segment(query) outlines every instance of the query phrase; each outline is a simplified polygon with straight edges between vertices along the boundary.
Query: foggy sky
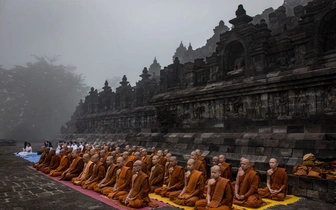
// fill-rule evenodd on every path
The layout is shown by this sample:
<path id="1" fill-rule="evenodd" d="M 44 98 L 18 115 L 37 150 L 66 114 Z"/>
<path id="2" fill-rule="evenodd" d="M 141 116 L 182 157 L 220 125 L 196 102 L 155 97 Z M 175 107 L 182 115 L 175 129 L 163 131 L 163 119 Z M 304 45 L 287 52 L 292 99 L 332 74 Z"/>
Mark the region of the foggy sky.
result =
<path id="1" fill-rule="evenodd" d="M 35 61 L 31 55 L 54 57 L 52 56 L 60 55 L 58 64 L 73 65 L 77 67 L 77 72 L 85 75 L 87 84 L 101 90 L 106 79 L 116 76 L 121 77 L 125 74 L 133 86 L 140 79 L 139 75 L 144 67 L 149 67 L 155 56 L 162 67 L 172 64 L 172 56 L 182 40 L 185 46 L 191 42 L 193 49 L 203 46 L 208 38 L 212 37 L 214 28 L 222 19 L 227 26 L 231 27 L 229 20 L 235 17 L 235 12 L 239 4 L 243 4 L 248 15 L 253 16 L 260 13 L 265 9 L 271 7 L 275 9 L 282 5 L 283 0 L 243 0 L 237 1 L 229 0 L 102 0 L 0 0 L 0 65 L 7 69 L 11 68 L 15 65 L 25 65 L 25 63 Z"/>

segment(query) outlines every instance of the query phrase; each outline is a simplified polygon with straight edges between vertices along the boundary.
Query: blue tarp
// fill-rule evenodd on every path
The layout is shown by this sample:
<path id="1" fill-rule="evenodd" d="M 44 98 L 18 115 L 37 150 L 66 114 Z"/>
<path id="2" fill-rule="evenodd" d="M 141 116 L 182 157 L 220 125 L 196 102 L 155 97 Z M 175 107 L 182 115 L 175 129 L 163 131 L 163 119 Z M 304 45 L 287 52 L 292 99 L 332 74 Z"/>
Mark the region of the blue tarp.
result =
<path id="1" fill-rule="evenodd" d="M 33 153 L 29 153 L 26 155 L 20 155 L 17 153 L 15 153 L 13 154 L 19 157 L 24 158 L 24 159 L 34 163 L 39 161 L 41 155 L 39 155 L 35 152 L 31 152 Z"/>

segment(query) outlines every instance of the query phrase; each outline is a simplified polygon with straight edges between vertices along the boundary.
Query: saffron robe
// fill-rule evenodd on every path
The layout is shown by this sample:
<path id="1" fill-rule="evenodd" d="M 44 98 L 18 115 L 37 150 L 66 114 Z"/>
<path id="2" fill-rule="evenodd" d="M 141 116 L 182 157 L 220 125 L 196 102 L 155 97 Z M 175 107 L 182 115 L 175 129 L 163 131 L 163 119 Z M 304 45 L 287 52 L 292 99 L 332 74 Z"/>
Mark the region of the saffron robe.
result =
<path id="1" fill-rule="evenodd" d="M 35 168 L 45 160 L 47 154 L 45 153 L 47 152 L 42 152 L 42 153 L 38 162 L 33 165 L 34 169 Z"/>
<path id="2" fill-rule="evenodd" d="M 228 163 L 224 163 L 219 165 L 220 167 L 221 173 L 221 177 L 231 180 L 232 178 L 232 166 Z"/>
<path id="3" fill-rule="evenodd" d="M 59 176 L 66 170 L 68 169 L 69 165 L 69 159 L 67 155 L 63 155 L 60 161 L 60 163 L 58 167 L 54 170 L 51 170 L 49 174 L 49 175 L 54 177 Z"/>
<path id="4" fill-rule="evenodd" d="M 53 155 L 50 151 L 47 155 L 46 153 L 46 155 L 43 162 L 42 163 L 37 165 L 36 168 L 37 170 L 41 170 L 42 168 L 47 167 L 49 166 Z"/>
<path id="5" fill-rule="evenodd" d="M 195 170 L 186 178 L 186 185 L 182 191 L 177 191 L 172 193 L 170 193 L 169 197 L 171 201 L 179 205 L 194 206 L 196 201 L 202 198 L 203 198 L 204 180 L 203 173 L 199 171 Z M 189 197 L 190 195 L 191 197 L 186 199 L 185 197 Z M 183 193 L 180 197 L 181 192 L 183 192 Z"/>
<path id="6" fill-rule="evenodd" d="M 256 171 L 254 171 L 251 167 L 245 174 L 239 177 L 238 192 L 239 196 L 244 195 L 244 200 L 238 200 L 235 195 L 233 203 L 237 205 L 243 206 L 251 208 L 256 208 L 260 207 L 262 203 L 262 199 L 260 197 L 258 193 L 258 188 L 260 181 L 259 176 Z"/>
<path id="7" fill-rule="evenodd" d="M 105 167 L 101 162 L 97 162 L 99 163 L 94 164 L 92 175 L 90 177 L 87 181 L 88 181 L 92 182 L 90 184 L 86 184 L 86 181 L 81 183 L 82 187 L 82 188 L 86 189 L 93 190 L 94 186 L 102 180 L 105 176 Z"/>
<path id="8" fill-rule="evenodd" d="M 195 167 L 194 169 L 199 171 L 203 173 L 204 179 L 205 180 L 207 180 L 207 176 L 206 163 L 205 159 L 202 157 L 200 157 L 196 162 Z"/>
<path id="9" fill-rule="evenodd" d="M 145 174 L 150 175 L 152 164 L 152 160 L 150 156 L 149 155 L 145 155 L 147 156 L 142 157 L 142 172 L 147 173 Z"/>
<path id="10" fill-rule="evenodd" d="M 116 177 L 117 165 L 113 164 L 111 164 L 108 168 L 105 176 L 103 180 L 99 183 L 94 186 L 94 191 L 101 193 L 103 193 L 104 190 L 110 189 L 109 193 L 110 191 L 111 193 L 112 185 L 113 187 L 116 181 Z M 104 187 L 100 187 L 97 185 L 102 184 L 106 185 Z"/>
<path id="11" fill-rule="evenodd" d="M 170 174 L 169 182 L 167 186 L 163 188 L 163 187 L 156 188 L 154 191 L 155 193 L 160 195 L 163 197 L 169 197 L 170 193 L 176 191 L 182 190 L 182 189 L 184 186 L 185 175 L 185 171 L 182 166 L 176 166 L 172 172 L 171 176 Z"/>
<path id="12" fill-rule="evenodd" d="M 73 178 L 78 176 L 82 171 L 84 166 L 84 162 L 82 158 L 79 156 L 77 156 L 72 162 L 69 167 L 68 170 L 64 176 L 65 177 L 61 177 L 61 180 L 65 180 L 69 181 Z"/>
<path id="13" fill-rule="evenodd" d="M 162 165 L 160 164 L 155 165 L 157 166 L 152 166 L 154 167 L 152 171 L 151 172 L 149 179 L 150 187 L 150 191 L 151 193 L 154 192 L 155 189 L 159 187 L 162 187 L 163 183 L 164 173 L 164 169 Z"/>
<path id="14" fill-rule="evenodd" d="M 76 185 L 81 185 L 82 182 L 84 181 L 84 182 L 91 177 L 93 171 L 93 167 L 94 165 L 92 161 L 88 161 L 90 162 L 84 164 L 84 168 L 83 170 L 79 175 L 79 176 L 72 179 L 71 182 Z"/>
<path id="15" fill-rule="evenodd" d="M 124 165 L 119 174 L 117 174 L 117 180 L 115 185 L 117 189 L 115 192 L 112 191 L 108 194 L 108 198 L 116 200 L 117 199 L 121 196 L 127 194 L 129 191 L 131 187 L 132 172 L 130 168 L 125 166 Z"/>
<path id="16" fill-rule="evenodd" d="M 60 164 L 61 156 L 59 155 L 53 155 L 50 163 L 48 167 L 45 167 L 41 169 L 41 173 L 42 172 L 46 174 L 49 174 L 51 170 L 55 170 L 59 165 Z"/>
<path id="17" fill-rule="evenodd" d="M 120 197 L 119 198 L 122 204 L 132 208 L 141 208 L 149 205 L 150 199 L 148 195 L 149 193 L 149 180 L 147 175 L 141 171 L 137 174 L 133 175 L 132 180 L 132 186 L 130 192 Z M 131 199 L 135 199 L 128 202 L 130 203 L 125 203 L 127 196 Z"/>
<path id="18" fill-rule="evenodd" d="M 231 210 L 232 206 L 234 193 L 231 185 L 230 180 L 220 177 L 216 182 L 214 185 L 207 187 L 211 189 L 210 194 L 210 202 L 208 205 L 207 200 L 209 198 L 196 201 L 195 208 L 195 209 L 200 210 L 210 209 L 213 210 Z"/>
<path id="19" fill-rule="evenodd" d="M 280 192 L 276 193 L 271 193 L 268 188 L 268 187 L 258 189 L 258 194 L 263 198 L 270 198 L 274 200 L 281 201 L 283 201 L 285 198 L 287 194 L 288 184 L 288 177 L 285 169 L 283 168 L 277 168 L 277 169 L 270 177 L 270 181 L 271 189 L 273 190 L 277 190 L 282 189 Z"/>

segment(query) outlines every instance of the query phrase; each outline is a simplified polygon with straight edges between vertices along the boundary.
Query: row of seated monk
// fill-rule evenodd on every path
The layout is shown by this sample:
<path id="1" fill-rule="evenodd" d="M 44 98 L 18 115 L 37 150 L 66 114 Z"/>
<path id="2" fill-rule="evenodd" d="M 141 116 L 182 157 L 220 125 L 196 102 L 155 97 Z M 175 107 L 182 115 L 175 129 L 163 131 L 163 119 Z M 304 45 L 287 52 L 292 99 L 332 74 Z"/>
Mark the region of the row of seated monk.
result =
<path id="1" fill-rule="evenodd" d="M 212 165 L 209 178 L 207 177 L 206 160 L 201 154 L 200 150 L 191 152 L 186 169 L 179 165 L 176 157 L 171 155 L 168 150 L 163 151 L 152 148 L 152 154 L 148 155 L 146 148 L 132 149 L 127 145 L 124 152 L 120 154 L 118 146 L 114 151 L 109 151 L 107 146 L 102 147 L 99 152 L 97 146 L 83 153 L 79 150 L 72 150 L 64 146 L 57 155 L 54 150 L 42 147 L 43 151 L 39 161 L 33 165 L 35 169 L 52 176 L 59 176 L 61 180 L 66 180 L 85 189 L 93 190 L 106 196 L 111 199 L 120 201 L 123 205 L 134 208 L 141 208 L 146 206 L 155 207 L 157 204 L 150 202 L 149 193 L 155 193 L 163 197 L 167 197 L 173 202 L 180 205 L 193 206 L 197 209 L 231 209 L 233 204 L 256 208 L 262 206 L 262 198 L 268 198 L 281 201 L 285 199 L 287 193 L 288 179 L 285 169 L 278 167 L 277 159 L 271 158 L 269 162 L 270 168 L 267 172 L 267 186 L 259 189 L 260 179 L 258 174 L 248 159 L 242 156 L 235 182 L 231 182 L 232 177 L 231 166 L 226 160 L 225 155 L 221 155 L 212 159 Z"/>

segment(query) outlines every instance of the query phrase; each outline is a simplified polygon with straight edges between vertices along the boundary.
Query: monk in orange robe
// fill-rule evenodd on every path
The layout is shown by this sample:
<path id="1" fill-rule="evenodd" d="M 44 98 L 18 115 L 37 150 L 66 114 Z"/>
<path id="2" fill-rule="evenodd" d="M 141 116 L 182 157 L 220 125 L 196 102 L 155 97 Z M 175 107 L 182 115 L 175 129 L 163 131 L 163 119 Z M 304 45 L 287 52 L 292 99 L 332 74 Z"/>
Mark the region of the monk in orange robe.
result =
<path id="1" fill-rule="evenodd" d="M 220 176 L 221 175 L 221 171 L 219 166 L 218 165 L 214 165 L 211 169 L 211 178 L 208 182 L 207 193 L 206 199 L 203 199 L 196 201 L 195 208 L 197 210 L 204 210 L 208 209 L 215 210 L 231 210 L 232 208 L 233 198 L 234 194 L 229 180 Z"/>
<path id="2" fill-rule="evenodd" d="M 150 156 L 151 158 L 155 155 L 157 155 L 157 152 L 155 147 L 153 147 L 151 148 L 152 152 Z"/>
<path id="3" fill-rule="evenodd" d="M 45 167 L 49 166 L 51 161 L 52 155 L 50 152 L 50 148 L 48 147 L 46 147 L 44 151 L 45 155 L 45 157 L 42 163 L 37 165 L 36 166 L 36 170 L 38 170 L 38 171 Z"/>
<path id="4" fill-rule="evenodd" d="M 132 177 L 131 183 L 131 187 L 130 191 L 126 194 L 119 197 L 120 202 L 128 207 L 135 208 L 141 208 L 149 205 L 150 199 L 148 195 L 149 193 L 149 180 L 147 175 L 141 171 L 142 166 L 142 162 L 140 160 L 136 160 L 133 166 L 133 171 L 134 175 Z"/>
<path id="5" fill-rule="evenodd" d="M 94 191 L 98 192 L 102 194 L 104 190 L 108 190 L 108 188 L 110 193 L 116 181 L 116 177 L 117 165 L 113 163 L 113 158 L 112 156 L 108 156 L 106 160 L 106 164 L 108 167 L 106 174 L 103 180 L 98 184 L 94 186 Z"/>
<path id="6" fill-rule="evenodd" d="M 62 173 L 60 180 L 64 180 L 71 181 L 71 179 L 78 176 L 82 171 L 84 166 L 84 162 L 82 158 L 77 151 L 78 150 L 74 150 L 72 153 L 72 158 L 73 160 L 68 169 Z"/>
<path id="7" fill-rule="evenodd" d="M 153 193 L 156 188 L 161 187 L 162 187 L 163 183 L 164 170 L 162 165 L 160 164 L 159 163 L 159 157 L 155 155 L 152 159 L 153 167 L 152 167 L 149 179 L 150 187 L 150 192 Z"/>
<path id="8" fill-rule="evenodd" d="M 182 166 L 178 166 L 177 164 L 178 162 L 176 157 L 174 156 L 173 155 L 170 159 L 170 165 L 171 167 L 169 169 L 169 182 L 167 186 L 166 187 L 162 187 L 156 188 L 154 192 L 157 194 L 161 195 L 163 197 L 169 197 L 170 193 L 173 192 L 181 190 L 184 186 L 185 174 L 185 172 Z"/>
<path id="9" fill-rule="evenodd" d="M 204 180 L 203 173 L 199 171 L 195 170 L 196 161 L 193 159 L 189 159 L 187 163 L 187 166 L 188 170 L 185 175 L 185 185 L 182 191 L 178 191 L 170 193 L 169 197 L 171 201 L 179 205 L 194 206 L 197 200 L 203 198 Z"/>
<path id="10" fill-rule="evenodd" d="M 49 175 L 54 177 L 59 176 L 61 176 L 63 172 L 67 169 L 68 169 L 69 165 L 69 159 L 67 155 L 65 154 L 65 150 L 63 149 L 61 149 L 59 155 L 60 153 L 61 158 L 59 166 L 54 170 L 51 170 L 49 174 Z"/>
<path id="11" fill-rule="evenodd" d="M 116 173 L 117 179 L 116 177 L 117 180 L 113 188 L 112 189 L 112 193 L 111 191 L 109 192 L 103 191 L 104 196 L 108 192 L 108 198 L 115 200 L 116 200 L 121 196 L 128 194 L 129 191 L 131 187 L 132 172 L 130 168 L 126 166 L 125 167 L 125 162 L 123 158 L 124 157 L 119 157 L 117 161 L 117 163 L 118 169 Z"/>
<path id="12" fill-rule="evenodd" d="M 51 170 L 55 170 L 59 165 L 61 157 L 60 155 L 56 155 L 56 150 L 52 149 L 50 152 L 51 156 L 52 156 L 51 161 L 49 165 L 49 166 L 42 168 L 41 167 L 41 172 L 46 173 L 44 174 L 49 174 Z"/>
<path id="13" fill-rule="evenodd" d="M 221 177 L 231 180 L 232 178 L 232 168 L 231 164 L 225 162 L 226 160 L 226 156 L 222 154 L 219 157 L 219 161 L 218 165 L 220 166 L 221 170 Z"/>
<path id="14" fill-rule="evenodd" d="M 271 158 L 269 162 L 270 168 L 267 172 L 267 187 L 258 189 L 258 194 L 263 198 L 269 198 L 273 200 L 280 201 L 284 201 L 285 198 L 287 194 L 288 184 L 288 177 L 286 171 L 287 170 L 283 168 L 279 168 L 278 165 L 277 159 L 273 158 Z"/>
<path id="15" fill-rule="evenodd" d="M 84 182 L 81 183 L 82 188 L 85 189 L 93 190 L 94 186 L 100 182 L 105 176 L 105 167 L 99 160 L 99 156 L 100 155 L 96 154 L 91 157 L 91 161 L 92 161 L 94 165 L 92 174 L 89 179 Z"/>
<path id="16" fill-rule="evenodd" d="M 256 171 L 252 170 L 251 164 L 249 160 L 245 158 L 244 157 L 241 161 L 241 170 L 239 170 L 237 176 L 235 184 L 235 194 L 233 203 L 237 205 L 238 205 L 250 208 L 256 208 L 260 207 L 262 203 L 262 199 L 260 197 L 258 193 L 258 188 L 260 180 L 258 175 Z"/>
<path id="17" fill-rule="evenodd" d="M 165 157 L 167 160 L 167 161 L 164 168 L 164 175 L 163 184 L 167 185 L 169 182 L 169 174 L 170 162 L 170 158 L 172 157 L 171 153 L 167 153 Z"/>
<path id="18" fill-rule="evenodd" d="M 84 168 L 82 172 L 79 175 L 79 176 L 72 179 L 71 182 L 76 185 L 81 185 L 83 181 L 84 184 L 85 182 L 85 181 L 91 177 L 93 170 L 94 163 L 90 160 L 90 155 L 86 153 L 86 154 L 83 155 Z"/>
<path id="19" fill-rule="evenodd" d="M 196 151 L 193 151 L 192 153 L 191 151 L 190 158 L 195 160 L 196 162 L 195 166 L 195 170 L 201 171 L 203 173 L 204 179 L 204 180 L 208 180 L 207 179 L 206 161 L 201 157 L 200 159 L 196 154 Z"/>
<path id="20" fill-rule="evenodd" d="M 33 164 L 34 169 L 35 168 L 40 164 L 42 164 L 42 163 L 46 157 L 45 148 L 45 146 L 41 146 L 41 153 L 42 151 L 39 161 L 37 163 Z"/>
<path id="21" fill-rule="evenodd" d="M 122 156 L 125 161 L 125 163 L 124 163 L 127 168 L 128 166 L 131 170 L 133 166 L 133 162 L 132 158 L 129 157 L 129 153 L 126 151 L 124 151 Z"/>
<path id="22" fill-rule="evenodd" d="M 142 171 L 148 175 L 150 175 L 150 173 L 152 165 L 152 161 L 151 157 L 147 154 L 147 149 L 142 149 L 141 153 L 142 155 Z"/>

